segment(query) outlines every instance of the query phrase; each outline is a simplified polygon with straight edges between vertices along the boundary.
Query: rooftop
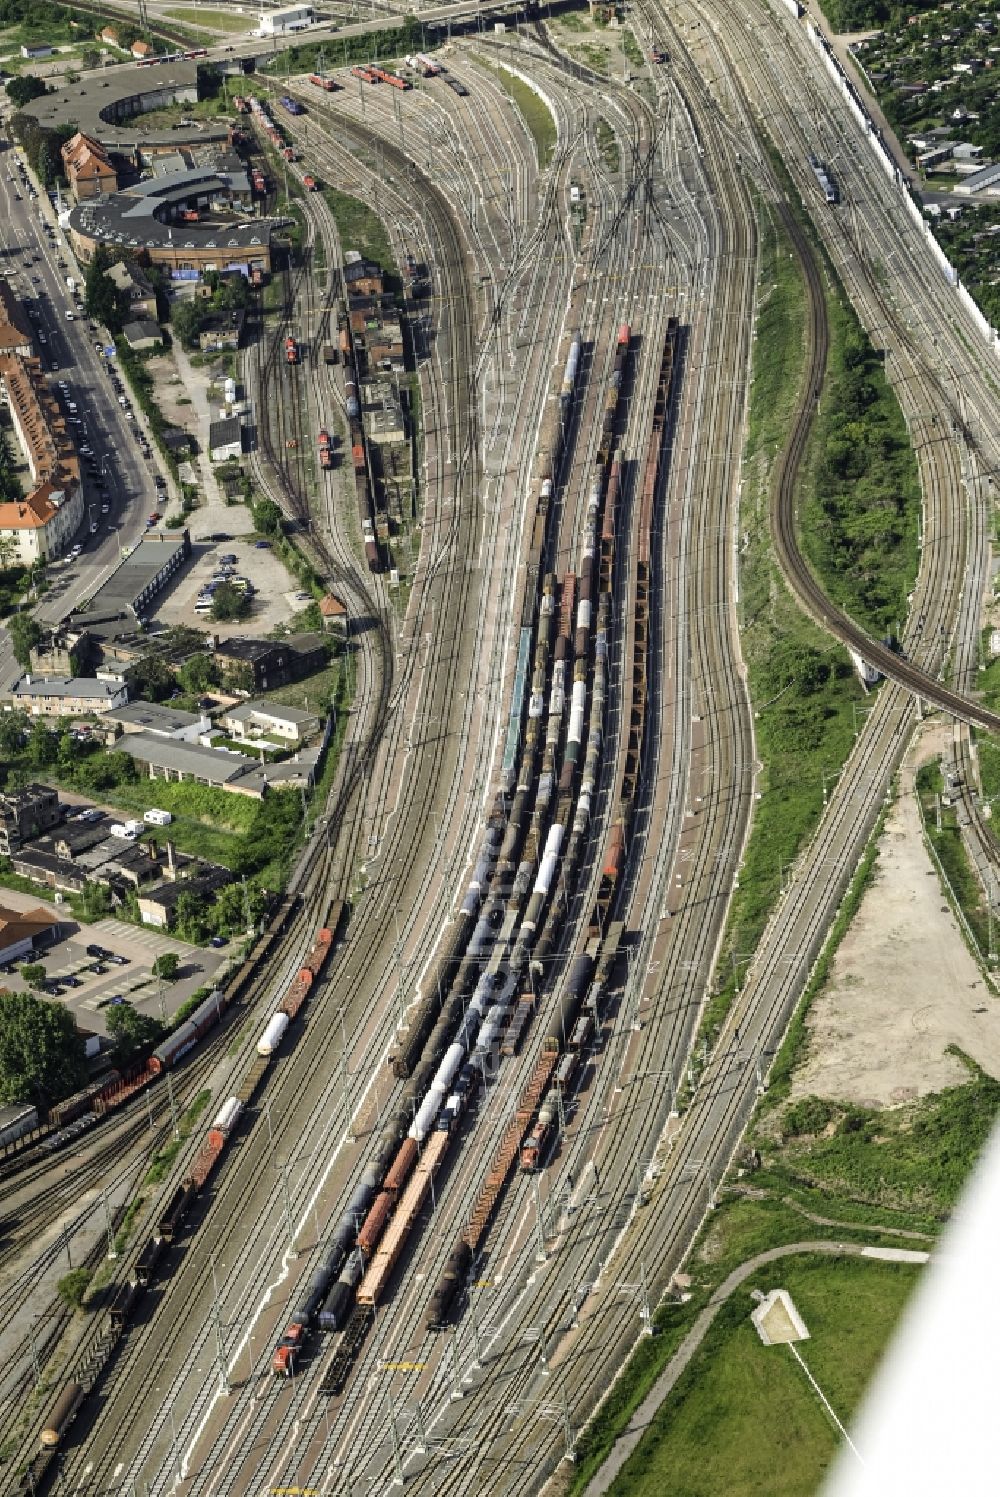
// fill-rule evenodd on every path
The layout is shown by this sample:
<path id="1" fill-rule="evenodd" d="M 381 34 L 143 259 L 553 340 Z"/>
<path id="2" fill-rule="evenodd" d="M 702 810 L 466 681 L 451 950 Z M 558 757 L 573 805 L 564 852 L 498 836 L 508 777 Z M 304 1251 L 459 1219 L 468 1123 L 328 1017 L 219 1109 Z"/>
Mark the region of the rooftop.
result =
<path id="1" fill-rule="evenodd" d="M 138 342 L 148 340 L 161 341 L 163 336 L 160 328 L 156 322 L 149 318 L 141 318 L 126 323 L 123 329 L 124 335 L 128 342 L 134 346 Z"/>
<path id="2" fill-rule="evenodd" d="M 142 899 L 156 903 L 166 910 L 172 909 L 183 894 L 206 895 L 232 882 L 233 876 L 229 869 L 217 866 L 207 866 L 194 875 L 164 882 L 146 890 L 142 895 Z"/>
<path id="3" fill-rule="evenodd" d="M 298 725 L 315 721 L 317 714 L 308 710 L 282 704 L 277 702 L 259 699 L 245 702 L 238 706 L 227 710 L 226 718 L 231 721 L 249 721 L 255 716 L 262 716 Z"/>
<path id="4" fill-rule="evenodd" d="M 137 601 L 165 567 L 180 565 L 180 559 L 190 554 L 190 539 L 187 530 L 169 532 L 153 530 L 146 533 L 98 591 L 91 597 L 87 610 L 72 616 L 71 627 L 83 629 L 98 637 L 108 637 L 122 632 L 119 621 L 125 619 L 130 632 L 137 617 Z M 107 628 L 108 624 L 118 623 L 118 627 Z"/>
<path id="5" fill-rule="evenodd" d="M 104 701 L 122 691 L 120 682 L 78 677 L 69 678 L 62 676 L 25 676 L 14 686 L 13 697 L 40 697 L 44 698 L 63 697 L 85 700 Z"/>
<path id="6" fill-rule="evenodd" d="M 209 447 L 213 449 L 241 442 L 242 422 L 238 415 L 210 422 Z"/>
<path id="7" fill-rule="evenodd" d="M 41 906 L 25 911 L 19 911 L 0 905 L 0 947 L 11 946 L 18 942 L 44 933 L 59 925 L 60 921 Z"/>
<path id="8" fill-rule="evenodd" d="M 198 64 L 194 61 L 177 60 L 151 69 L 127 67 L 83 73 L 76 82 L 30 102 L 23 110 L 49 130 L 72 122 L 80 132 L 109 149 L 132 153 L 139 145 L 147 149 L 160 145 L 171 148 L 188 141 L 204 143 L 206 139 L 227 137 L 228 123 L 203 120 L 196 126 L 174 128 L 170 122 L 155 127 L 142 124 L 142 108 L 155 109 L 174 102 L 180 93 L 197 89 Z"/>
<path id="9" fill-rule="evenodd" d="M 171 739 L 166 739 L 151 733 L 126 734 L 116 745 L 117 749 L 145 764 L 205 779 L 217 785 L 228 784 L 246 771 L 256 767 L 256 761 L 241 754 Z"/>
<path id="10" fill-rule="evenodd" d="M 279 640 L 253 638 L 241 636 L 219 641 L 215 647 L 216 653 L 231 658 L 251 662 L 268 659 L 277 652 L 308 653 L 313 650 L 325 648 L 325 642 L 322 636 L 315 632 L 289 636 Z"/>
<path id="11" fill-rule="evenodd" d="M 205 720 L 201 716 L 172 708 L 168 706 L 143 700 L 138 700 L 112 710 L 104 717 L 106 722 L 123 724 L 161 733 L 173 733 L 197 725 Z"/>

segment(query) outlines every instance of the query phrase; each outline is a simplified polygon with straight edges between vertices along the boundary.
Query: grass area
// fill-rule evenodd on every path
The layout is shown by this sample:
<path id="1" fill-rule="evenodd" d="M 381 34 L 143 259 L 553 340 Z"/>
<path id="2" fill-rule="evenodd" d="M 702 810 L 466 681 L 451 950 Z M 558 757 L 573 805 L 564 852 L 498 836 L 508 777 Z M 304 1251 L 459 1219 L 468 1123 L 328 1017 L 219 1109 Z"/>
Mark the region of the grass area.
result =
<path id="1" fill-rule="evenodd" d="M 534 141 L 540 170 L 547 168 L 553 158 L 558 137 L 556 123 L 551 111 L 539 95 L 522 79 L 502 66 L 490 64 L 477 59 L 481 64 L 493 72 L 521 114 Z"/>
<path id="2" fill-rule="evenodd" d="M 771 549 L 769 516 L 771 467 L 787 432 L 803 373 L 804 289 L 786 239 L 769 219 L 761 220 L 762 257 L 756 340 L 754 350 L 741 519 L 742 540 L 740 572 L 741 638 L 756 721 L 757 754 L 763 766 L 752 828 L 732 904 L 719 966 L 718 989 L 707 1008 L 703 1028 L 710 1042 L 723 1020 L 781 889 L 785 869 L 792 863 L 822 814 L 824 795 L 851 748 L 854 730 L 853 705 L 864 699 L 847 655 L 802 614 L 778 573 Z"/>
<path id="3" fill-rule="evenodd" d="M 212 1094 L 210 1090 L 206 1089 L 201 1091 L 181 1117 L 178 1124 L 178 1136 L 157 1153 L 144 1179 L 144 1185 L 154 1185 L 160 1183 L 169 1171 L 171 1165 L 199 1119 L 210 1103 Z"/>
<path id="4" fill-rule="evenodd" d="M 805 1256 L 791 1259 L 753 1277 L 722 1307 L 701 1349 L 656 1417 L 643 1441 L 610 1490 L 618 1497 L 659 1497 L 667 1491 L 690 1497 L 758 1497 L 804 1497 L 817 1491 L 838 1450 L 841 1439 L 788 1347 L 763 1345 L 750 1321 L 752 1289 L 787 1288 L 811 1334 L 799 1351 L 840 1419 L 847 1421 L 857 1405 L 917 1279 L 914 1265 Z"/>
<path id="5" fill-rule="evenodd" d="M 621 34 L 622 50 L 630 65 L 635 68 L 640 68 L 645 65 L 646 59 L 643 51 L 633 32 L 627 27 L 622 29 Z"/>
<path id="6" fill-rule="evenodd" d="M 616 133 L 613 128 L 606 120 L 598 118 L 595 125 L 595 137 L 599 152 L 604 163 L 610 171 L 617 172 L 620 167 L 620 150 Z"/>
<path id="7" fill-rule="evenodd" d="M 343 250 L 357 249 L 366 259 L 376 262 L 391 281 L 398 277 L 398 270 L 384 223 L 367 203 L 331 187 L 324 187 L 323 193 L 334 217 Z"/>
<path id="8" fill-rule="evenodd" d="M 251 28 L 254 18 L 250 15 L 240 15 L 230 11 L 189 6 L 179 6 L 162 12 L 166 19 L 173 19 L 187 23 L 201 29 L 227 33 L 245 33 Z"/>
<path id="9" fill-rule="evenodd" d="M 258 803 L 245 796 L 230 794 L 218 789 L 189 782 L 170 782 L 158 780 L 154 783 L 145 780 L 138 786 L 120 785 L 109 791 L 101 798 L 119 810 L 141 819 L 143 812 L 153 806 L 169 811 L 175 819 L 169 827 L 152 831 L 151 838 L 160 841 L 171 840 L 181 851 L 229 866 L 242 838 L 248 832 Z"/>
<path id="10" fill-rule="evenodd" d="M 800 543 L 829 596 L 875 635 L 898 634 L 917 574 L 920 490 L 916 461 L 899 405 L 880 360 L 844 296 L 835 292 L 827 296 L 831 338 L 826 381 L 816 417 L 799 508 Z"/>
<path id="11" fill-rule="evenodd" d="M 950 1214 L 1000 1112 L 1000 1084 L 957 1049 L 949 1047 L 968 1066 L 970 1080 L 905 1106 L 881 1110 L 805 1097 L 784 1110 L 780 1118 L 781 1135 L 764 1156 L 767 1181 L 804 1185 L 847 1202 L 899 1214 L 924 1222 L 943 1221 Z M 762 1152 L 770 1147 L 761 1139 Z"/>
<path id="12" fill-rule="evenodd" d="M 973 938 L 980 960 L 987 961 L 991 950 L 988 902 L 982 882 L 971 862 L 962 838 L 956 809 L 942 801 L 938 812 L 938 799 L 945 793 L 939 762 L 922 766 L 917 775 L 916 790 L 926 835 L 944 873 L 947 883 L 946 891 L 962 913 Z"/>
<path id="13" fill-rule="evenodd" d="M 641 1339 L 593 1420 L 584 1430 L 577 1446 L 577 1461 L 569 1487 L 570 1497 L 580 1497 L 640 1402 L 646 1396 L 715 1289 L 738 1265 L 773 1246 L 828 1238 L 830 1231 L 811 1223 L 795 1203 L 763 1191 L 760 1198 L 734 1194 L 722 1194 L 716 1211 L 708 1217 L 685 1268 L 692 1281 L 688 1300 L 666 1299 L 654 1314 L 655 1337 Z M 859 1221 L 858 1227 L 838 1227 L 837 1240 L 901 1246 L 903 1240 Z M 842 1219 L 841 1202 L 825 1198 L 823 1214 Z M 784 1266 L 769 1285 L 788 1283 Z M 672 1485 L 661 1489 L 680 1494 L 683 1488 Z M 724 1483 L 715 1493 L 729 1492 Z M 758 1490 L 770 1493 L 766 1484 Z M 754 1175 L 754 1186 L 762 1176 Z"/>

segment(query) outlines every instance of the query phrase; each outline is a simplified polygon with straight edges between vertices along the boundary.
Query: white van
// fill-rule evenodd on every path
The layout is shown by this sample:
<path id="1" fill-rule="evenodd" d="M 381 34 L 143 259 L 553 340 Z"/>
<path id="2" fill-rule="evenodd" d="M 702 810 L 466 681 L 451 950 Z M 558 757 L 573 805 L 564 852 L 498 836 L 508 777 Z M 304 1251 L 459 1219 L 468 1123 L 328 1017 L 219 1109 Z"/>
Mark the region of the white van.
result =
<path id="1" fill-rule="evenodd" d="M 132 824 L 113 823 L 108 829 L 111 836 L 127 841 L 136 841 L 137 832 Z"/>
<path id="2" fill-rule="evenodd" d="M 160 809 L 152 808 L 144 813 L 144 822 L 149 825 L 160 826 L 169 826 L 172 822 L 172 814 L 167 811 Z"/>

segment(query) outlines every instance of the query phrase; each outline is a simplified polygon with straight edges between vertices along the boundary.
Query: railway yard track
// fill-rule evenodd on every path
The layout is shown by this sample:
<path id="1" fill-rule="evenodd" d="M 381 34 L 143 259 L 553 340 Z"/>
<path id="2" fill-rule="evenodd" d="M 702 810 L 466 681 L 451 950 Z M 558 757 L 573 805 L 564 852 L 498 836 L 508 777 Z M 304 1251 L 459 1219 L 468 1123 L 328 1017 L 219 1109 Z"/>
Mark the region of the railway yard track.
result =
<path id="1" fill-rule="evenodd" d="M 422 422 L 416 472 L 420 525 L 393 539 L 405 586 L 369 567 L 350 469 L 351 419 L 344 371 L 317 356 L 335 338 L 348 242 L 322 192 L 298 197 L 302 244 L 280 279 L 280 309 L 257 313 L 243 378 L 258 421 L 253 483 L 280 505 L 317 572 L 349 607 L 354 698 L 331 796 L 302 855 L 286 925 L 223 1025 L 175 1074 L 179 1108 L 208 1088 L 214 1111 L 254 1068 L 257 1040 L 332 908 L 348 907 L 291 1045 L 258 1071 L 240 1122 L 123 1326 L 99 1307 L 66 1352 L 67 1313 L 53 1320 L 42 1349 L 89 1397 L 41 1475 L 79 1493 L 371 1492 L 524 1493 L 556 1474 L 687 1253 L 742 1136 L 765 1075 L 865 847 L 922 702 L 955 718 L 969 835 L 991 868 L 997 848 L 972 792 L 969 728 L 1000 728 L 972 694 L 980 601 L 988 570 L 986 475 L 997 467 L 990 384 L 955 311 L 930 294 L 940 274 L 903 209 L 873 185 L 859 128 L 842 110 L 801 26 L 762 3 L 641 2 L 638 14 L 672 59 L 639 89 L 597 78 L 564 53 L 540 21 L 513 46 L 482 36 L 448 50 L 447 74 L 408 90 L 354 86 L 323 95 L 297 77 L 280 87 L 306 111 L 285 125 L 304 172 L 376 205 L 398 265 L 409 255 L 428 267 L 432 295 L 407 303 Z M 805 370 L 792 429 L 772 475 L 775 556 L 805 611 L 886 675 L 822 816 L 763 935 L 721 1036 L 699 1070 L 688 1069 L 751 819 L 758 769 L 738 631 L 739 494 L 758 267 L 758 197 L 779 219 L 803 273 L 808 311 Z M 921 566 L 898 654 L 832 606 L 800 553 L 795 484 L 826 370 L 828 264 L 887 360 L 917 455 L 923 494 Z M 60 1167 L 16 1160 L 9 1234 L 0 1246 L 0 1316 L 62 1249 L 56 1225 L 88 1189 L 95 1212 L 110 1165 L 136 1179 L 169 1135 L 167 1099 L 161 1086 L 133 1098 Z M 130 1283 L 204 1140 L 200 1124 L 149 1199 L 110 1288 Z M 552 112 L 557 141 L 546 165 L 495 69 L 500 61 L 532 81 Z M 841 161 L 842 211 L 824 212 L 807 159 L 814 149 Z M 878 271 L 904 243 L 925 296 L 902 303 Z M 0 1488 L 18 1492 L 38 1434 L 29 1420 Z M 821 256 L 765 147 L 770 134 L 817 230 Z M 28 1351 L 0 1379 L 0 1417 L 14 1416 Z M 334 430 L 348 462 L 321 469 L 314 434 Z M 338 1282 L 346 1308 L 327 1330 L 316 1312 Z M 960 403 L 935 359 L 963 370 Z M 27 1267 L 24 1238 L 51 1231 Z M 294 364 L 282 357 L 290 335 L 307 350 Z"/>

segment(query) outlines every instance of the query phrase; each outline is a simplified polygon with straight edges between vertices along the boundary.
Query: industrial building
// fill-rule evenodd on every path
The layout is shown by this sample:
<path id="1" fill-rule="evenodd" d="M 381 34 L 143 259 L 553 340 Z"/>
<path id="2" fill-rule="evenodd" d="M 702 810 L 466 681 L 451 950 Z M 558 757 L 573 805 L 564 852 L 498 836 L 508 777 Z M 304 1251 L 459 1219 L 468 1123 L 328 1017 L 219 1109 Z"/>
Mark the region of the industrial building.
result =
<path id="1" fill-rule="evenodd" d="M 258 25 L 254 34 L 262 37 L 282 35 L 304 30 L 315 23 L 315 9 L 310 5 L 298 5 L 258 13 Z"/>
<path id="2" fill-rule="evenodd" d="M 186 529 L 179 531 L 150 531 L 141 539 L 128 556 L 123 557 L 114 572 L 90 599 L 86 612 L 64 621 L 67 632 L 84 632 L 96 638 L 129 632 L 146 616 L 149 605 L 191 555 L 190 534 Z"/>

